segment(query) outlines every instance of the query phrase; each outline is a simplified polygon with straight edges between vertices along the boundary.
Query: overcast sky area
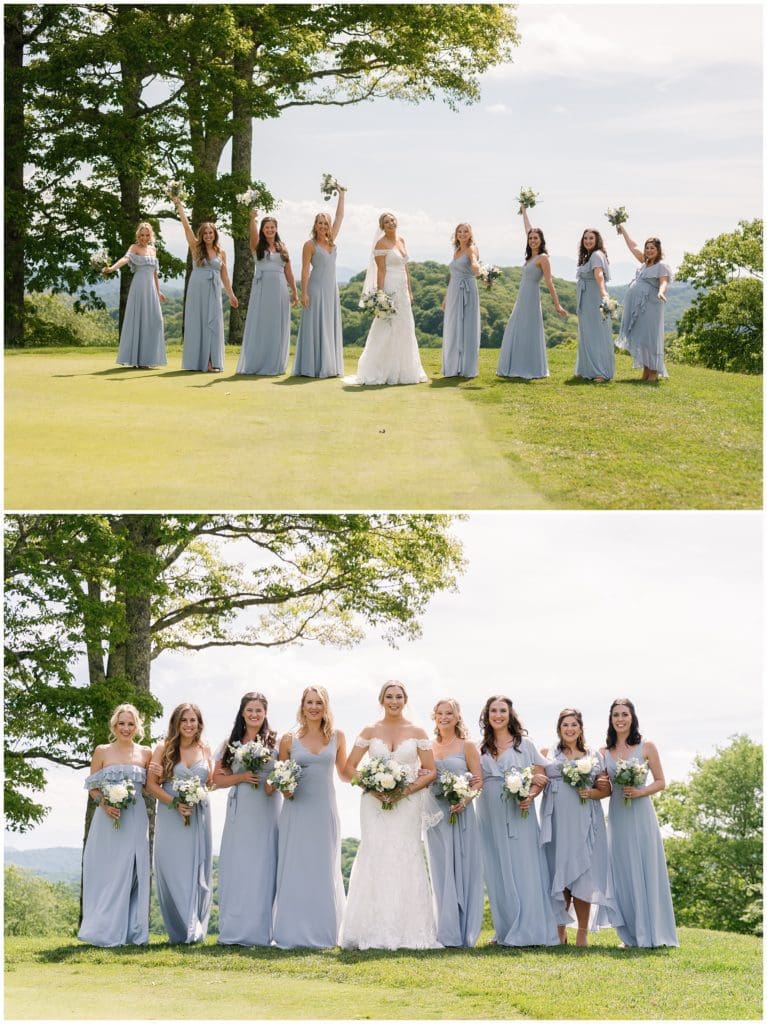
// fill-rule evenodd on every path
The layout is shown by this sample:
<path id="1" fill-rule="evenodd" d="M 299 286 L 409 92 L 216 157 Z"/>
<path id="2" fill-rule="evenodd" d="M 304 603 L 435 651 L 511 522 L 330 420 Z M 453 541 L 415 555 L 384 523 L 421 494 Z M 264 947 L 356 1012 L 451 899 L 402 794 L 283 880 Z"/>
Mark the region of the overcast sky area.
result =
<path id="1" fill-rule="evenodd" d="M 448 695 L 459 699 L 473 736 L 484 699 L 499 692 L 510 696 L 537 746 L 551 745 L 558 711 L 571 704 L 583 710 L 588 741 L 595 746 L 603 744 L 610 701 L 624 695 L 635 702 L 643 734 L 658 745 L 667 780 L 686 778 L 696 754 L 710 756 L 734 734 L 743 732 L 761 743 L 762 522 L 759 513 L 521 513 L 476 513 L 453 527 L 469 562 L 456 593 L 441 593 L 431 603 L 423 621 L 423 637 L 394 649 L 372 634 L 350 651 L 309 644 L 277 650 L 226 649 L 185 655 L 163 654 L 153 663 L 152 686 L 166 713 L 153 730 L 160 735 L 174 705 L 188 699 L 201 706 L 211 747 L 227 739 L 243 692 L 258 688 L 270 699 L 269 722 L 281 733 L 292 727 L 303 687 L 313 682 L 327 687 L 337 722 L 351 744 L 363 726 L 378 718 L 377 692 L 387 678 L 401 678 L 410 693 L 409 718 L 430 730 L 433 704 Z M 21 848 L 81 845 L 85 771 L 53 768 L 44 802 L 53 808 L 43 824 L 24 836 L 6 834 L 6 844 Z M 359 835 L 359 791 L 336 780 L 343 836 Z M 213 793 L 214 850 L 218 851 L 227 794 Z"/>
<path id="2" fill-rule="evenodd" d="M 396 213 L 412 259 L 449 262 L 451 233 L 458 221 L 471 221 L 483 260 L 505 266 L 522 262 L 524 237 L 514 198 L 523 184 L 542 194 L 532 220 L 545 231 L 555 275 L 573 279 L 578 241 L 585 227 L 603 228 L 615 284 L 632 279 L 636 264 L 603 215 L 608 206 L 626 205 L 630 215 L 629 230 L 637 240 L 658 234 L 674 270 L 685 252 L 696 252 L 707 239 L 735 228 L 739 220 L 762 216 L 762 9 L 760 4 L 578 4 L 521 4 L 517 15 L 522 41 L 511 64 L 493 69 L 483 77 L 481 101 L 454 113 L 441 101 L 417 105 L 381 100 L 345 108 L 288 109 L 280 119 L 255 123 L 253 172 L 282 200 L 277 213 L 282 237 L 297 256 L 317 211 L 328 208 L 318 192 L 321 173 L 330 172 L 348 185 L 347 215 L 339 240 L 338 266 L 342 277 L 365 267 L 377 216 L 385 209 Z M 163 228 L 170 248 L 182 256 L 185 250 L 180 226 L 168 221 Z M 221 168 L 228 171 L 230 154 L 227 148 Z"/>

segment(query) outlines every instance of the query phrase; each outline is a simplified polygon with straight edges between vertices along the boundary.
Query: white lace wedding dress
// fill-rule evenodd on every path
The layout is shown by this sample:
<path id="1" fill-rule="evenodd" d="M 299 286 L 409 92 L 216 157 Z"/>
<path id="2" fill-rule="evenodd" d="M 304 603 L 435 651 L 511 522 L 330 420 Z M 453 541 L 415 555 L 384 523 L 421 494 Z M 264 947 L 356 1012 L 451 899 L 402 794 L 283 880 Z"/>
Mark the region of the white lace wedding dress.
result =
<path id="1" fill-rule="evenodd" d="M 390 810 L 385 811 L 374 796 L 363 792 L 361 799 L 361 841 L 351 872 L 347 901 L 339 941 L 340 947 L 362 949 L 441 948 L 437 941 L 432 892 L 428 876 L 421 834 L 422 824 L 436 823 L 424 811 L 425 790 L 401 800 Z M 377 737 L 369 742 L 370 757 L 391 756 L 417 770 L 419 766 L 418 749 L 430 748 L 429 740 L 406 739 L 392 751 Z M 354 746 L 368 746 L 368 740 L 358 738 Z"/>
<path id="2" fill-rule="evenodd" d="M 385 255 L 384 291 L 394 296 L 397 313 L 389 319 L 374 318 L 368 335 L 363 353 L 359 360 L 357 374 L 344 380 L 348 383 L 374 385 L 412 384 L 428 381 L 427 376 L 421 364 L 417 342 L 410 298 L 408 293 L 406 267 L 407 258 L 395 247 L 390 249 L 374 250 L 373 256 Z"/>

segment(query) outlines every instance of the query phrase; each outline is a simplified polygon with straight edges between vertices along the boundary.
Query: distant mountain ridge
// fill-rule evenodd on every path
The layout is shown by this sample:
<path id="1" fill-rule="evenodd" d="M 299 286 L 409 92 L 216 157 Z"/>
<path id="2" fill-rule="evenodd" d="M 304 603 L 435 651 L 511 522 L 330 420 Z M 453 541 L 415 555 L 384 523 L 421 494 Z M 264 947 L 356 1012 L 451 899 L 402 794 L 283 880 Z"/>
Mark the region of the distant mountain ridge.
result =
<path id="1" fill-rule="evenodd" d="M 56 847 L 31 850 L 22 850 L 5 847 L 5 865 L 13 864 L 42 877 L 49 881 L 80 882 L 82 849 L 70 847 Z"/>

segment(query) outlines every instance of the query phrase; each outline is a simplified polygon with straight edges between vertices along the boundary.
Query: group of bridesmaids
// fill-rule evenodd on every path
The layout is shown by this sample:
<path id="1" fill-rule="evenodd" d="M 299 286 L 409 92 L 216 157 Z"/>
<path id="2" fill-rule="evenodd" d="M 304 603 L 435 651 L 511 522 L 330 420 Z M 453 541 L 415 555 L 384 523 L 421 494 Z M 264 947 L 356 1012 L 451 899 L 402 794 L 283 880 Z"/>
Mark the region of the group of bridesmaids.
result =
<path id="1" fill-rule="evenodd" d="M 678 945 L 662 841 L 650 796 L 665 787 L 658 751 L 640 732 L 634 704 L 622 697 L 611 704 L 605 746 L 598 751 L 587 745 L 580 711 L 568 707 L 558 714 L 554 749 L 540 749 L 529 739 L 511 699 L 491 695 L 480 712 L 480 744 L 471 742 L 457 701 L 445 698 L 433 707 L 434 739 L 403 716 L 408 694 L 400 681 L 389 681 L 378 694 L 381 718 L 361 731 L 347 758 L 345 735 L 335 727 L 327 691 L 322 686 L 308 686 L 302 694 L 295 728 L 276 741 L 265 695 L 251 691 L 242 697 L 230 736 L 213 755 L 203 738 L 203 717 L 196 704 L 182 703 L 172 711 L 166 738 L 152 751 L 136 742 L 144 736 L 140 714 L 130 703 L 117 706 L 110 721 L 112 741 L 96 748 L 85 785 L 96 805 L 83 856 L 83 917 L 79 938 L 100 947 L 148 943 L 149 858 L 147 810 L 140 791 L 158 800 L 153 860 L 159 904 L 170 942 L 193 943 L 205 938 L 211 906 L 211 813 L 208 797 L 191 807 L 174 798 L 174 781 L 195 777 L 209 789 L 229 789 L 219 862 L 219 943 L 293 947 L 406 948 L 471 947 L 481 929 L 486 886 L 498 946 L 556 945 L 567 942 L 567 925 L 577 925 L 576 945 L 586 945 L 588 930 L 611 925 L 625 946 L 653 947 Z M 408 786 L 391 799 L 364 791 L 361 800 L 362 838 L 345 898 L 340 867 L 340 832 L 333 777 L 351 781 L 364 757 L 394 756 L 415 766 Z M 235 745 L 258 739 L 280 760 L 292 759 L 303 769 L 296 791 L 284 799 L 267 781 L 271 763 L 253 774 L 232 760 Z M 641 786 L 612 785 L 618 760 L 630 758 L 647 762 L 651 779 Z M 530 767 L 533 778 L 529 797 L 502 799 L 506 772 Z M 562 768 L 589 753 L 595 758 L 589 783 L 577 790 L 564 782 Z M 128 779 L 133 782 L 138 799 L 119 811 L 104 800 L 103 786 Z M 464 774 L 470 789 L 451 806 L 442 795 L 437 774 L 446 771 Z M 607 828 L 600 802 L 610 797 Z M 428 876 L 420 836 L 426 832 Z M 540 825 L 533 804 L 541 792 Z"/>
<path id="2" fill-rule="evenodd" d="M 259 223 L 256 209 L 250 211 L 249 239 L 256 266 L 236 373 L 271 376 L 287 371 L 290 343 L 290 306 L 300 302 L 289 253 L 279 235 L 276 218 L 267 215 Z M 302 310 L 292 374 L 320 378 L 340 376 L 344 373 L 341 312 L 336 273 L 337 239 L 344 216 L 345 189 L 340 186 L 335 214 L 318 213 L 302 250 L 301 295 Z M 194 263 L 185 300 L 182 370 L 220 372 L 224 365 L 224 324 L 221 297 L 222 287 L 232 307 L 237 307 L 217 229 L 212 222 L 201 223 L 195 235 L 179 198 L 173 197 Z M 565 318 L 569 315 L 557 299 L 543 230 L 532 226 L 523 208 L 526 248 L 519 292 L 504 334 L 497 369 L 499 377 L 529 379 L 549 376 L 540 292 L 541 278 L 545 281 L 557 313 Z M 627 293 L 617 344 L 631 353 L 644 382 L 667 376 L 664 360 L 664 306 L 671 275 L 658 238 L 648 238 L 641 250 L 622 225 L 617 229 L 640 265 Z M 102 271 L 107 275 L 129 263 L 134 274 L 125 311 L 116 363 L 143 368 L 166 364 L 157 258 L 152 227 L 144 222 L 137 227 L 136 240 L 124 257 Z M 455 228 L 449 281 L 444 306 L 442 375 L 470 378 L 477 376 L 480 341 L 480 313 L 477 277 L 482 267 L 470 224 L 461 223 Z M 575 375 L 598 383 L 612 380 L 615 370 L 612 318 L 604 312 L 610 273 L 607 253 L 600 231 L 587 228 L 580 240 L 577 273 L 578 350 Z M 397 238 L 400 249 L 405 252 L 404 241 Z"/>

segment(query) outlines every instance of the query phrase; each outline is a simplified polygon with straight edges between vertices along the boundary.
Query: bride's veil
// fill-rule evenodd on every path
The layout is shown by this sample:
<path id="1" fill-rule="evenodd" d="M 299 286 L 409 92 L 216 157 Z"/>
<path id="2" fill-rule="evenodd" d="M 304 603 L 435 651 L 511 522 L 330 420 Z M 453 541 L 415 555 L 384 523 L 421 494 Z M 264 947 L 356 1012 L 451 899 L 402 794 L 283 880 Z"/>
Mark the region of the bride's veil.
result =
<path id="1" fill-rule="evenodd" d="M 372 240 L 369 261 L 361 294 L 375 293 L 377 290 L 377 267 L 374 254 L 380 241 L 384 236 L 383 228 L 376 224 Z"/>

